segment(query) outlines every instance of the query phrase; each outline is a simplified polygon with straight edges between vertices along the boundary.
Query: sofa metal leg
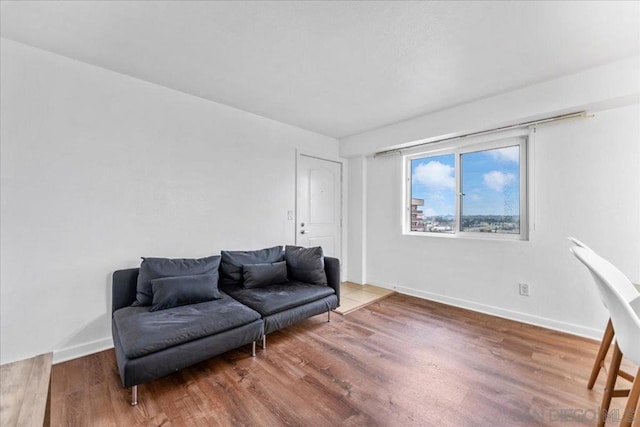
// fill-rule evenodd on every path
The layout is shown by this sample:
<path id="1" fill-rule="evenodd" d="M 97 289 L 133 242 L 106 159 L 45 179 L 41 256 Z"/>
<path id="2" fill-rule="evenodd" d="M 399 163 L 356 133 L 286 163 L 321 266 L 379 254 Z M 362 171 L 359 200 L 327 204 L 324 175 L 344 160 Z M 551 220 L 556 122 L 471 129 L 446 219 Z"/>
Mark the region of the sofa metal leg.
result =
<path id="1" fill-rule="evenodd" d="M 251 355 L 252 357 L 256 357 L 256 341 L 253 341 L 252 344 L 252 351 Z"/>
<path id="2" fill-rule="evenodd" d="M 331 310 L 328 310 L 327 314 L 328 314 L 327 322 L 330 322 L 331 321 L 330 316 Z"/>
<path id="3" fill-rule="evenodd" d="M 138 403 L 138 398 L 137 400 L 138 394 L 138 387 L 139 386 L 135 385 L 131 387 L 131 406 L 136 406 Z"/>
<path id="4" fill-rule="evenodd" d="M 262 336 L 262 348 L 265 349 L 266 349 L 266 334 Z"/>

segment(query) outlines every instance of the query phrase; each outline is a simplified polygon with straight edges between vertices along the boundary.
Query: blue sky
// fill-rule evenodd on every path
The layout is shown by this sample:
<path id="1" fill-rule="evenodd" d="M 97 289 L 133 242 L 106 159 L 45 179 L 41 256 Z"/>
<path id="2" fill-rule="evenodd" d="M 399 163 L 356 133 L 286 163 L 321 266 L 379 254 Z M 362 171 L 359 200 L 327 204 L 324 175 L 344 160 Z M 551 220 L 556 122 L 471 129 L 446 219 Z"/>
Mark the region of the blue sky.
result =
<path id="1" fill-rule="evenodd" d="M 519 146 L 466 153 L 461 157 L 463 201 L 463 215 L 519 215 Z M 411 183 L 412 197 L 424 199 L 425 203 L 422 209 L 426 217 L 437 215 L 455 215 L 455 154 L 449 154 L 415 159 L 411 161 L 412 178 Z"/>

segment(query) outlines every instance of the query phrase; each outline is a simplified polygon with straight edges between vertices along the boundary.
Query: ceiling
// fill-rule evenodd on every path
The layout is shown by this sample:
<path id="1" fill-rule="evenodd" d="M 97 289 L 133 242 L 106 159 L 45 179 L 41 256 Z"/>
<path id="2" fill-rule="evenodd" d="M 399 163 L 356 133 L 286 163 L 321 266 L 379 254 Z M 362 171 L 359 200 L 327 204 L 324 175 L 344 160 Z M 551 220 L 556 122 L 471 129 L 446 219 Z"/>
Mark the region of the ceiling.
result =
<path id="1" fill-rule="evenodd" d="M 640 2 L 557 2 L 553 1 L 511 2 L 337 2 L 77 1 L 54 2 L 1 1 L 1 33 L 3 37 L 319 133 L 338 138 L 345 137 L 424 114 L 529 85 L 635 55 L 640 55 Z"/>

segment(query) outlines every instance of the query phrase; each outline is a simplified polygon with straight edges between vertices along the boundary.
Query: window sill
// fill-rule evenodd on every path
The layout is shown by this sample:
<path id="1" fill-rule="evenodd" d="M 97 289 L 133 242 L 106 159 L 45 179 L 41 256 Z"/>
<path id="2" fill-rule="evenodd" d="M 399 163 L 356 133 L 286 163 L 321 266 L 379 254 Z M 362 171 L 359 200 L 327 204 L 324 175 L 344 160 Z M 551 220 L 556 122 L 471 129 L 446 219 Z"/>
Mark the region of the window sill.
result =
<path id="1" fill-rule="evenodd" d="M 459 239 L 468 240 L 502 241 L 515 242 L 527 242 L 529 241 L 528 237 L 518 235 L 514 235 L 491 233 L 447 233 L 425 232 L 403 232 L 403 235 L 408 236 L 414 236 L 434 238 Z"/>

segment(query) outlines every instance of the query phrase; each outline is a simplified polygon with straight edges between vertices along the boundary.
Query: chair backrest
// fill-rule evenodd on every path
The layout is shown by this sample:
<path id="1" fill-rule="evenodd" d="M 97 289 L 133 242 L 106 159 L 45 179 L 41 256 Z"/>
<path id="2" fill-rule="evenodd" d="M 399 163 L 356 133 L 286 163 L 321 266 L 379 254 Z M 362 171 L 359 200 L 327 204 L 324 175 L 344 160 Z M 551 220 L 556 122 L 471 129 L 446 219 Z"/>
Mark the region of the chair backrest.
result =
<path id="1" fill-rule="evenodd" d="M 573 237 L 569 236 L 568 239 L 570 241 L 573 243 L 577 246 L 583 248 L 593 251 L 592 249 L 585 244 L 579 240 Z"/>
<path id="2" fill-rule="evenodd" d="M 638 306 L 638 300 L 640 294 L 626 276 L 610 263 L 602 258 L 592 251 L 581 247 L 574 247 L 569 250 L 588 268 L 598 287 L 610 314 L 618 345 L 625 357 L 640 365 L 640 314 L 632 308 Z M 636 294 L 634 298 L 628 299 L 632 292 Z"/>
<path id="3" fill-rule="evenodd" d="M 620 291 L 625 299 L 626 301 L 630 302 L 638 296 L 638 291 L 632 283 L 631 286 L 626 286 L 622 289 Z M 567 239 L 579 247 L 587 250 L 591 252 L 596 253 L 591 248 L 579 240 L 571 236 Z M 604 259 L 605 258 L 600 257 L 603 261 L 611 266 L 615 270 L 617 275 L 624 277 L 624 279 L 628 281 L 625 275 L 621 272 L 614 266 Z M 606 306 L 605 298 L 601 295 L 602 302 Z"/>

